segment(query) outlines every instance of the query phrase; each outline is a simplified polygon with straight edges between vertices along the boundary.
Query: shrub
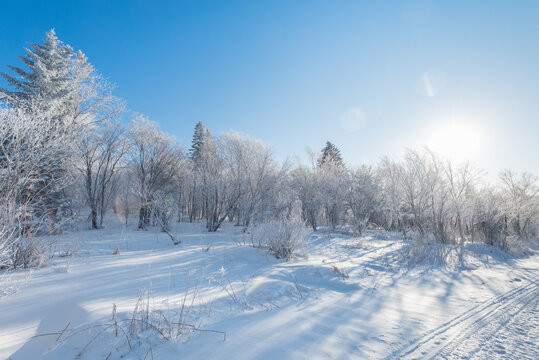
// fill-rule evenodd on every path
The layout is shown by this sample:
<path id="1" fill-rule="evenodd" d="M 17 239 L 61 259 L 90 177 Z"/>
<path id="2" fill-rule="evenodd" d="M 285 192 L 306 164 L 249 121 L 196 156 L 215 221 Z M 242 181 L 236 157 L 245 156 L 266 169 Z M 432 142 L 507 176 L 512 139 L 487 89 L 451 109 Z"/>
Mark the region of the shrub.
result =
<path id="1" fill-rule="evenodd" d="M 260 224 L 255 232 L 258 239 L 259 246 L 267 248 L 269 252 L 279 259 L 290 260 L 297 249 L 304 245 L 306 235 L 307 231 L 303 223 L 294 219 L 286 217 L 283 217 L 279 219 Z"/>

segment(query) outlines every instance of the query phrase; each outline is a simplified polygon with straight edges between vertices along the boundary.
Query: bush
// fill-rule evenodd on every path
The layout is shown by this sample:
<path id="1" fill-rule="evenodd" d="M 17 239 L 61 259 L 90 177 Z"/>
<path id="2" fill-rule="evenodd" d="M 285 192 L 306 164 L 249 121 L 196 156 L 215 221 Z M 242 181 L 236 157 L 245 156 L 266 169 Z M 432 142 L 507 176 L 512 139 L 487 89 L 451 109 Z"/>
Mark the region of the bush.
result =
<path id="1" fill-rule="evenodd" d="M 435 266 L 451 266 L 454 259 L 453 253 L 458 248 L 455 246 L 447 245 L 436 243 L 433 239 L 429 239 L 425 237 L 414 236 L 407 245 L 402 248 L 403 263 L 409 266 L 413 266 L 419 264 L 427 264 Z"/>
<path id="2" fill-rule="evenodd" d="M 13 220 L 15 214 L 10 217 L 4 217 L 0 219 L 0 269 L 4 269 L 11 270 L 19 268 L 25 268 L 40 267 L 46 264 L 48 257 L 48 251 L 51 246 L 47 246 L 50 241 L 44 241 L 41 237 L 34 238 L 34 234 L 37 233 L 35 223 L 19 221 L 17 219 Z"/>
<path id="3" fill-rule="evenodd" d="M 267 248 L 269 252 L 279 259 L 290 260 L 297 249 L 304 245 L 307 231 L 303 223 L 294 219 L 284 217 L 276 220 L 260 224 L 256 230 L 255 235 L 258 240 L 259 246 Z"/>

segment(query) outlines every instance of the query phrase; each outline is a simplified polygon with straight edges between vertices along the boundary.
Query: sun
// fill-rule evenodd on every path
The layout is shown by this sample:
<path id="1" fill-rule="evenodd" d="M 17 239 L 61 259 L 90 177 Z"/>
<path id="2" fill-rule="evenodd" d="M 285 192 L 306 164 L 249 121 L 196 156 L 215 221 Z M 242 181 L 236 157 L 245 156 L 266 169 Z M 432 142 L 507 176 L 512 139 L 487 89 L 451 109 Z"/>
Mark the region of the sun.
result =
<path id="1" fill-rule="evenodd" d="M 484 144 L 484 133 L 478 125 L 470 121 L 449 121 L 438 125 L 429 132 L 426 143 L 427 147 L 436 153 L 454 162 L 473 161 L 477 159 L 481 154 Z"/>

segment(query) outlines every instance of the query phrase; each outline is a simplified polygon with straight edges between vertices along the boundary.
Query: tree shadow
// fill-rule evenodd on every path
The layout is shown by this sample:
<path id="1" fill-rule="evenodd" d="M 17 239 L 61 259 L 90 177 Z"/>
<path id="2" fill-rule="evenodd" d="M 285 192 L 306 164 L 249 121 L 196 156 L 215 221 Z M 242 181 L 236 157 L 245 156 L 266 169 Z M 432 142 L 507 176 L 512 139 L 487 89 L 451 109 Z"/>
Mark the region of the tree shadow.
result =
<path id="1" fill-rule="evenodd" d="M 76 303 L 71 301 L 63 301 L 50 306 L 47 310 L 46 314 L 40 322 L 34 336 L 28 339 L 21 348 L 20 348 L 9 357 L 10 360 L 42 359 L 46 358 L 46 354 L 57 346 L 61 336 L 66 336 L 70 332 L 66 331 L 65 335 L 60 334 L 64 330 L 71 329 L 88 321 L 88 312 Z"/>

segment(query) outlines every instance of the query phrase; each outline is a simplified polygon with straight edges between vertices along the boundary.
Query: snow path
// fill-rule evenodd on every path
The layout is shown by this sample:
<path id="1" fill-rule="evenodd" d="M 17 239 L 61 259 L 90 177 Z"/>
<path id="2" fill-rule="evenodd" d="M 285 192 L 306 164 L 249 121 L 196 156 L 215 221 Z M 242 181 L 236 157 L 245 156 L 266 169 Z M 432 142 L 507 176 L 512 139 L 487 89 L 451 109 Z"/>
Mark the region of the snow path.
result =
<path id="1" fill-rule="evenodd" d="M 535 282 L 531 282 L 514 289 L 474 307 L 415 340 L 407 347 L 390 355 L 386 359 L 424 359 L 431 358 L 454 359 L 481 359 L 506 358 L 511 357 L 517 359 L 537 359 L 539 355 L 539 346 L 536 341 L 539 337 L 539 285 Z"/>

